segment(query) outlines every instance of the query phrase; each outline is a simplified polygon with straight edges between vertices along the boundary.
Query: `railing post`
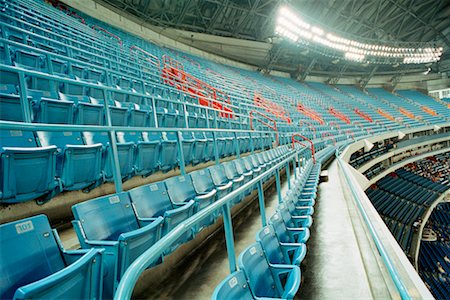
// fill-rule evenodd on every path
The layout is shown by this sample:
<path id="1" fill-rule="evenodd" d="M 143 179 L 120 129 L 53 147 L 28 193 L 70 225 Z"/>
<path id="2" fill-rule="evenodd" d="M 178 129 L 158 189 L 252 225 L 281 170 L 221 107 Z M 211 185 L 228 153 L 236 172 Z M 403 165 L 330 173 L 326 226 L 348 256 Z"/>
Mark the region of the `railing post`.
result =
<path id="1" fill-rule="evenodd" d="M 254 154 L 254 149 L 255 149 L 254 145 L 254 141 L 252 133 L 250 131 L 249 135 L 250 139 L 250 143 L 251 153 Z"/>
<path id="2" fill-rule="evenodd" d="M 235 132 L 233 133 L 234 137 L 234 144 L 236 152 L 236 157 L 239 158 L 240 158 L 240 148 L 239 141 L 237 135 L 237 133 Z"/>
<path id="3" fill-rule="evenodd" d="M 266 218 L 265 207 L 264 193 L 263 188 L 262 181 L 259 181 L 257 185 L 260 211 L 261 216 L 262 226 L 266 226 L 267 224 Z"/>
<path id="4" fill-rule="evenodd" d="M 226 245 L 227 249 L 230 272 L 231 273 L 232 273 L 236 271 L 236 261 L 235 252 L 234 241 L 232 223 L 231 213 L 230 210 L 229 203 L 226 203 L 226 204 L 222 206 L 222 211 L 224 228 Z"/>
<path id="5" fill-rule="evenodd" d="M 290 169 L 290 165 L 289 161 L 287 162 L 286 163 L 286 175 L 288 184 L 288 188 L 291 189 L 291 180 Z"/>
<path id="6" fill-rule="evenodd" d="M 30 102 L 28 101 L 26 85 L 25 76 L 23 72 L 19 72 L 18 74 L 19 78 L 20 92 L 19 90 L 20 96 L 21 106 L 22 110 L 22 114 L 24 122 L 31 123 L 32 121 L 31 115 Z"/>
<path id="7" fill-rule="evenodd" d="M 215 131 L 212 132 L 213 138 L 213 147 L 214 151 L 215 163 L 217 166 L 220 162 L 220 159 L 218 147 L 217 140 L 217 132 Z"/>
<path id="8" fill-rule="evenodd" d="M 111 151 L 112 156 L 111 157 L 112 169 L 115 186 L 116 193 L 119 193 L 123 191 L 122 183 L 122 179 L 120 169 L 120 164 L 118 155 L 118 151 L 117 147 L 115 130 L 108 131 Z M 103 90 L 104 97 L 103 102 L 105 110 L 106 116 L 106 122 L 108 126 L 112 126 L 111 116 L 110 109 L 108 103 L 108 99 L 110 99 L 110 92 L 106 90 Z"/>
<path id="9" fill-rule="evenodd" d="M 188 121 L 187 106 L 185 101 L 183 104 L 184 115 L 185 127 L 185 128 L 189 128 Z"/>
<path id="10" fill-rule="evenodd" d="M 280 173 L 280 172 L 278 167 L 277 166 L 276 173 L 276 186 L 277 190 L 278 198 L 279 203 L 282 203 L 283 201 L 281 191 Z"/>
<path id="11" fill-rule="evenodd" d="M 152 107 L 153 115 L 154 120 L 155 128 L 159 128 L 158 120 L 157 119 L 156 102 L 154 96 L 152 96 L 151 99 L 151 103 Z"/>
<path id="12" fill-rule="evenodd" d="M 184 157 L 184 153 L 182 143 L 182 133 L 179 131 L 177 131 L 177 140 L 178 150 L 179 160 L 179 164 L 181 175 L 186 175 L 185 162 Z"/>

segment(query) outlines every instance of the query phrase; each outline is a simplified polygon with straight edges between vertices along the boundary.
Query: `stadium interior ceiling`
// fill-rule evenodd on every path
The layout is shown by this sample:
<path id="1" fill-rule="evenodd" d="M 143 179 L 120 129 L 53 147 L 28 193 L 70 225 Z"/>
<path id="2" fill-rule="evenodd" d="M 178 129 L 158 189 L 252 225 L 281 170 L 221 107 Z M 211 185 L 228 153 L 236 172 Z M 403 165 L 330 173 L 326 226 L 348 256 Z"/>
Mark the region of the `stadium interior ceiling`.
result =
<path id="1" fill-rule="evenodd" d="M 138 22 L 145 25 L 162 34 L 193 47 L 237 61 L 253 65 L 266 72 L 279 71 L 288 73 L 296 79 L 306 75 L 327 76 L 364 76 L 385 75 L 402 76 L 406 74 L 422 73 L 430 68 L 432 73 L 450 72 L 450 0 L 315 0 L 298 0 L 294 1 L 272 0 L 180 0 L 94 0 L 100 4 L 107 6 L 128 17 L 132 16 Z M 350 39 L 370 41 L 381 44 L 385 43 L 420 42 L 432 43 L 443 48 L 443 55 L 438 63 L 422 64 L 364 64 L 322 55 L 304 46 L 295 45 L 274 35 L 275 20 L 278 7 L 285 4 L 292 7 L 311 23 L 329 31 Z"/>

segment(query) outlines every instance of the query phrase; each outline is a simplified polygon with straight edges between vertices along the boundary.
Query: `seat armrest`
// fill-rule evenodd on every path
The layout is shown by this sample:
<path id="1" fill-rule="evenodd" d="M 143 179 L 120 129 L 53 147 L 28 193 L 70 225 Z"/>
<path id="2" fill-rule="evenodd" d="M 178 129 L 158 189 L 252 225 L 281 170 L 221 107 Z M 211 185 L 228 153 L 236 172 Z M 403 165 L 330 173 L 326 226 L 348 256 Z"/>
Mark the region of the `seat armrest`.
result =
<path id="1" fill-rule="evenodd" d="M 234 182 L 238 183 L 243 181 L 244 180 L 244 176 L 242 175 L 238 178 L 233 179 L 233 183 Z"/>
<path id="2" fill-rule="evenodd" d="M 212 198 L 217 192 L 217 191 L 218 190 L 214 189 L 208 193 L 204 194 L 201 194 L 195 197 L 195 200 L 203 200 Z"/>
<path id="3" fill-rule="evenodd" d="M 226 190 L 232 187 L 233 181 L 229 181 L 227 184 L 219 186 L 217 186 L 217 189 L 220 191 Z"/>
<path id="4" fill-rule="evenodd" d="M 87 266 L 91 265 L 89 274 L 93 279 L 89 281 L 94 285 L 91 288 L 93 293 L 91 296 L 95 298 L 99 296 L 95 294 L 100 291 L 102 284 L 102 257 L 101 257 L 103 250 L 99 249 L 90 249 L 80 258 L 66 267 L 42 279 L 24 286 L 17 289 L 13 298 L 25 299 L 39 297 L 40 294 L 46 291 L 57 287 L 65 283 L 74 281 L 71 277 L 78 273 L 83 274 Z M 96 280 L 96 278 L 100 278 L 100 280 Z"/>
<path id="5" fill-rule="evenodd" d="M 156 218 L 153 222 L 143 227 L 129 232 L 123 233 L 119 236 L 119 241 L 123 241 L 144 235 L 148 232 L 153 231 L 157 226 L 162 227 L 162 225 L 164 218 L 160 216 L 161 217 Z"/>
<path id="6" fill-rule="evenodd" d="M 283 299 L 293 299 L 298 290 L 300 286 L 301 276 L 301 272 L 299 267 L 294 265 L 290 265 L 270 264 L 270 266 L 275 278 L 275 283 Z M 288 277 L 283 287 L 280 277 L 286 274 Z"/>

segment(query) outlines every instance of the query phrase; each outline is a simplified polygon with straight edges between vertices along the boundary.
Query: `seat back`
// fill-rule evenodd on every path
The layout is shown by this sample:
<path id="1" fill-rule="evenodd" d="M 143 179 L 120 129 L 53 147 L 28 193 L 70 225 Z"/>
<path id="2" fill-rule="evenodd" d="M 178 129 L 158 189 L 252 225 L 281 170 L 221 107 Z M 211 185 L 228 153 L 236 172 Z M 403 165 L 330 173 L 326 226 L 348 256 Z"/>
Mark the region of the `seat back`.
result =
<path id="1" fill-rule="evenodd" d="M 279 241 L 285 243 L 287 243 L 292 242 L 287 230 L 287 228 L 284 222 L 282 217 L 279 212 L 280 211 L 278 211 L 274 213 L 270 219 L 271 224 L 272 224 Z"/>
<path id="2" fill-rule="evenodd" d="M 212 166 L 208 168 L 210 172 L 213 183 L 217 186 L 225 184 L 227 184 L 229 181 L 228 177 L 226 175 L 224 167 L 221 164 L 219 165 Z"/>
<path id="3" fill-rule="evenodd" d="M 37 147 L 36 141 L 33 132 L 29 131 L 13 130 L 0 130 L 0 147 L 23 147 L 27 148 L 32 147 Z"/>
<path id="4" fill-rule="evenodd" d="M 213 300 L 224 300 L 247 299 L 253 299 L 253 297 L 247 283 L 245 275 L 243 271 L 239 270 L 234 272 L 225 278 L 216 288 L 211 298 Z"/>
<path id="5" fill-rule="evenodd" d="M 0 241 L 2 249 L 0 252 L 0 299 L 11 299 L 17 288 L 41 279 L 58 271 L 65 267 L 63 259 L 56 241 L 52 233 L 48 219 L 45 215 L 40 215 L 1 225 L 0 226 Z"/>
<path id="6" fill-rule="evenodd" d="M 227 178 L 231 180 L 236 178 L 240 177 L 240 174 L 239 174 L 235 164 L 233 161 L 229 161 L 231 162 L 226 162 L 222 164 L 224 168 Z"/>
<path id="7" fill-rule="evenodd" d="M 211 177 L 210 171 L 207 169 L 203 169 L 192 172 L 189 174 L 192 180 L 193 184 L 195 190 L 198 194 L 205 193 L 212 191 L 215 187 L 214 183 Z"/>
<path id="8" fill-rule="evenodd" d="M 193 186 L 191 178 L 189 175 L 181 175 L 179 176 L 172 177 L 164 181 L 171 201 L 174 203 L 180 203 L 187 202 L 194 199 L 196 197 L 196 193 Z"/>
<path id="9" fill-rule="evenodd" d="M 72 206 L 72 211 L 76 220 L 80 221 L 81 225 L 88 240 L 105 240 L 116 241 L 120 234 L 138 229 L 139 228 L 138 223 L 132 208 L 128 193 L 123 192 L 121 193 L 102 197 L 83 202 Z"/>
<path id="10" fill-rule="evenodd" d="M 272 225 L 269 224 L 261 229 L 257 234 L 256 239 L 261 245 L 265 253 L 268 260 L 271 264 L 287 264 L 289 263 L 284 256 L 282 251 L 274 229 Z"/>
<path id="11" fill-rule="evenodd" d="M 128 191 L 131 200 L 137 214 L 141 218 L 151 218 L 160 216 L 164 216 L 164 213 L 169 210 L 174 209 L 168 195 L 164 182 L 157 182 L 154 183 L 137 187 Z"/>
<path id="12" fill-rule="evenodd" d="M 276 284 L 272 275 L 271 271 L 260 244 L 256 243 L 246 248 L 239 256 L 238 260 L 240 269 L 244 271 L 248 280 L 250 288 L 255 297 L 269 297 L 274 298 L 280 296 L 276 288 Z"/>
<path id="13" fill-rule="evenodd" d="M 44 146 L 48 146 L 55 145 L 59 148 L 62 149 L 66 148 L 66 145 L 83 145 L 83 141 L 79 132 L 50 132 L 38 131 L 37 134 L 39 141 L 40 145 Z"/>

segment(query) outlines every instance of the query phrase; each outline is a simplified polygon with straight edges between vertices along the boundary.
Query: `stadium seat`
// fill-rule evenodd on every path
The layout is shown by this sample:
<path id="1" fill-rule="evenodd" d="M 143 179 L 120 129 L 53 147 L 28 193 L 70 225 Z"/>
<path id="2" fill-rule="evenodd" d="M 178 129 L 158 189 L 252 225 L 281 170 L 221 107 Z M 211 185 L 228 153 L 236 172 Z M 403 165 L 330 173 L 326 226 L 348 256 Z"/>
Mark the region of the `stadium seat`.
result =
<path id="1" fill-rule="evenodd" d="M 267 225 L 260 230 L 256 235 L 256 241 L 260 243 L 263 250 L 269 263 L 272 264 L 284 264 L 295 265 L 299 266 L 305 257 L 307 252 L 306 245 L 302 243 L 281 243 L 279 242 L 274 229 L 272 225 Z"/>
<path id="2" fill-rule="evenodd" d="M 56 145 L 58 149 L 57 155 L 56 174 L 60 179 L 62 185 L 65 190 L 78 190 L 92 187 L 98 184 L 102 177 L 101 167 L 102 155 L 101 144 L 84 145 L 79 132 L 48 132 L 38 131 L 37 136 L 39 144 L 44 147 Z"/>
<path id="3" fill-rule="evenodd" d="M 224 300 L 247 299 L 254 299 L 249 287 L 245 274 L 242 270 L 234 272 L 225 278 L 215 289 L 211 298 L 213 300 Z"/>
<path id="4" fill-rule="evenodd" d="M 282 243 L 301 243 L 305 244 L 308 240 L 310 236 L 309 228 L 292 228 L 286 226 L 282 217 L 278 211 L 272 215 L 270 219 L 270 223 L 274 228 L 279 241 Z"/>
<path id="5" fill-rule="evenodd" d="M 312 207 L 298 207 L 292 206 L 292 202 L 286 201 L 280 204 L 279 204 L 277 208 L 281 215 L 283 220 L 287 227 L 296 228 L 310 228 L 313 222 L 311 215 L 309 214 Z M 289 207 L 293 209 L 291 213 Z"/>
<path id="6" fill-rule="evenodd" d="M 248 279 L 250 289 L 253 293 L 254 297 L 293 299 L 297 292 L 300 286 L 301 276 L 300 267 L 293 265 L 289 265 L 269 264 L 267 261 L 260 244 L 256 243 L 246 248 L 239 256 L 238 260 L 239 268 L 244 271 L 245 274 Z"/>
<path id="7" fill-rule="evenodd" d="M 224 167 L 220 164 L 221 165 L 217 165 L 209 167 L 208 169 L 210 173 L 213 182 L 217 190 L 217 198 L 219 199 L 223 197 L 229 193 L 233 188 L 233 181 L 228 179 L 228 178 L 225 173 Z"/>
<path id="8" fill-rule="evenodd" d="M 112 151 L 109 138 L 109 134 L 106 132 L 83 132 L 83 136 L 84 140 L 87 145 L 100 145 L 102 150 L 102 164 L 103 175 L 106 181 L 113 181 L 113 172 Z M 116 144 L 118 153 L 120 173 L 123 181 L 129 178 L 134 174 L 135 144 L 132 142 L 120 142 Z"/>
<path id="9" fill-rule="evenodd" d="M 52 230 L 45 214 L 32 217 L 0 225 L 0 241 L 2 249 L 0 253 L 0 299 L 7 299 L 102 299 L 102 292 L 103 249 L 99 249 L 66 251 L 63 247 L 56 230 Z"/>
<path id="10" fill-rule="evenodd" d="M 195 202 L 194 209 L 194 213 L 198 212 L 205 208 L 214 202 L 216 197 L 216 190 L 214 189 L 207 193 L 197 193 L 194 187 L 191 177 L 188 175 L 179 175 L 165 180 L 166 187 L 171 201 L 177 206 L 184 205 L 192 200 Z M 214 215 L 210 215 L 209 217 L 204 219 L 203 222 L 199 223 L 195 231 L 200 232 L 204 228 L 211 224 L 215 221 Z"/>
<path id="11" fill-rule="evenodd" d="M 50 198 L 58 185 L 56 177 L 56 159 L 57 147 L 53 145 L 45 147 L 37 147 L 34 135 L 31 131 L 8 130 L 0 130 L 0 144 L 1 154 L 0 169 L 1 173 L 0 180 L 0 200 L 4 203 L 11 203 L 22 202 L 39 198 L 43 201 Z"/>
<path id="12" fill-rule="evenodd" d="M 134 210 L 141 227 L 142 227 L 154 221 L 159 217 L 163 217 L 164 218 L 162 230 L 162 236 L 166 235 L 170 231 L 183 221 L 192 216 L 194 212 L 194 199 L 182 205 L 175 205 L 170 201 L 164 182 L 157 182 L 147 185 L 137 187 L 128 191 Z M 176 241 L 165 254 L 167 254 L 173 251 L 180 245 L 192 239 L 193 235 L 193 231 L 187 233 Z"/>
<path id="13" fill-rule="evenodd" d="M 163 217 L 158 217 L 152 222 L 144 227 L 140 227 L 133 210 L 128 193 L 120 193 L 90 200 L 72 206 L 72 211 L 75 218 L 72 222 L 81 246 L 84 249 L 97 248 L 104 248 L 105 273 L 103 293 L 105 297 L 112 297 L 115 289 L 123 274 L 131 263 L 146 250 L 160 239 L 162 226 L 164 221 Z"/>

